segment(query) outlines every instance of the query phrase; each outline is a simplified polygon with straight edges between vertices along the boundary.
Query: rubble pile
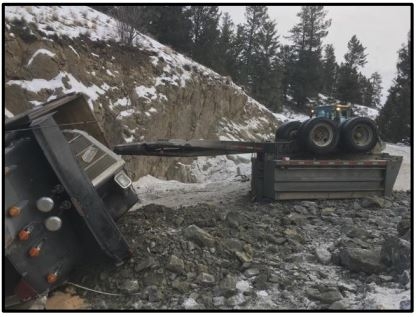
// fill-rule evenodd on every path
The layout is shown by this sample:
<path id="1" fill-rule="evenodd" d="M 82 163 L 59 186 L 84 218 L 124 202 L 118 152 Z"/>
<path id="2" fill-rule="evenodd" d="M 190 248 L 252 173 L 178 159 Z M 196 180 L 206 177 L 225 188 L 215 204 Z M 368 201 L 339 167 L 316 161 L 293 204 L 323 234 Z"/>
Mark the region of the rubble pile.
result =
<path id="1" fill-rule="evenodd" d="M 226 200 L 210 204 L 202 203 L 186 207 L 170 208 L 162 205 L 150 204 L 130 212 L 120 220 L 119 227 L 133 249 L 133 258 L 118 268 L 110 266 L 95 267 L 73 280 L 93 289 L 121 294 L 113 297 L 81 290 L 76 291 L 95 309 L 289 309 L 311 310 L 320 309 L 410 309 L 410 192 L 395 192 L 390 199 L 371 197 L 367 199 L 277 202 L 260 204 L 251 202 L 250 196 L 244 196 L 235 202 Z"/>

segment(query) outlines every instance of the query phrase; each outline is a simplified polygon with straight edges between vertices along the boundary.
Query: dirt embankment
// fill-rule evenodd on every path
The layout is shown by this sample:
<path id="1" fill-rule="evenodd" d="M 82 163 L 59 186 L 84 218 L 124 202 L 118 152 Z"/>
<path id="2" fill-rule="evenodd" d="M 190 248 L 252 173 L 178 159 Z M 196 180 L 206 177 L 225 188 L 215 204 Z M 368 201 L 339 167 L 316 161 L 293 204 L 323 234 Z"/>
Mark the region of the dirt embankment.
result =
<path id="1" fill-rule="evenodd" d="M 126 46 L 117 41 L 116 21 L 88 7 L 52 7 L 20 7 L 8 8 L 6 12 L 5 49 L 5 102 L 8 113 L 16 114 L 36 106 L 45 101 L 72 91 L 82 92 L 88 100 L 105 132 L 110 144 L 170 138 L 199 139 L 225 139 L 260 140 L 272 137 L 278 122 L 271 113 L 248 96 L 227 77 L 222 76 L 142 34 L 138 35 L 133 46 Z M 127 166 L 134 179 L 149 174 L 160 177 L 185 181 L 196 181 L 195 177 L 179 162 L 190 164 L 193 159 L 176 160 L 161 158 L 143 158 L 127 157 Z"/>

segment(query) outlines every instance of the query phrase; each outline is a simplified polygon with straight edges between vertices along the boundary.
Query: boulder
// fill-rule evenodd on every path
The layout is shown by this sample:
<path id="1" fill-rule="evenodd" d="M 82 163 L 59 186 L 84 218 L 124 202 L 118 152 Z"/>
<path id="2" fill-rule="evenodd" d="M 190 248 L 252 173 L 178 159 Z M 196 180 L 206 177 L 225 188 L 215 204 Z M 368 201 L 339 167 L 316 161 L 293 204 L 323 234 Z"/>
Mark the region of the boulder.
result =
<path id="1" fill-rule="evenodd" d="M 380 250 L 370 250 L 358 248 L 346 247 L 339 251 L 340 262 L 341 265 L 354 272 L 364 272 L 370 274 L 379 273 L 385 270 L 384 265 L 380 261 Z"/>
<path id="2" fill-rule="evenodd" d="M 375 196 L 369 196 L 362 199 L 361 204 L 362 207 L 365 208 L 383 208 L 385 205 L 385 201 L 383 198 Z"/>
<path id="3" fill-rule="evenodd" d="M 397 272 L 401 272 L 405 270 L 410 268 L 411 264 L 411 246 L 409 241 L 404 240 L 397 237 L 392 236 L 387 238 L 383 243 L 380 255 L 381 262 Z"/>
<path id="4" fill-rule="evenodd" d="M 184 230 L 184 234 L 186 238 L 194 242 L 200 246 L 203 247 L 214 247 L 215 245 L 215 239 L 208 233 L 204 230 L 195 225 L 190 225 Z"/>

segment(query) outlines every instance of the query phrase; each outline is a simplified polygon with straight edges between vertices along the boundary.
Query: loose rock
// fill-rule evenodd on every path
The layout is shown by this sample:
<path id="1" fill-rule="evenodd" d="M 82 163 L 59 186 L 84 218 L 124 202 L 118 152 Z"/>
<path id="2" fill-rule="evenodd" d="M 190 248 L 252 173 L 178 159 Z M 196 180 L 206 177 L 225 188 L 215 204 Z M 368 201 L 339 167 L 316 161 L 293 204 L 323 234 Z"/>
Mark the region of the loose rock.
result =
<path id="1" fill-rule="evenodd" d="M 325 264 L 329 264 L 331 261 L 331 253 L 324 247 L 322 246 L 315 249 L 315 254 L 320 263 Z"/>
<path id="2" fill-rule="evenodd" d="M 410 258 L 411 256 L 411 247 L 409 242 L 405 240 L 401 239 L 397 237 L 388 237 L 383 243 L 380 255 L 381 260 L 384 264 L 397 272 L 401 272 L 406 269 L 410 268 L 411 262 Z"/>
<path id="3" fill-rule="evenodd" d="M 175 255 L 171 255 L 167 268 L 168 270 L 177 273 L 183 273 L 184 271 L 184 261 L 176 256 Z"/>
<path id="4" fill-rule="evenodd" d="M 368 250 L 357 248 L 352 248 L 346 247 L 340 251 L 340 261 L 341 265 L 347 268 L 352 271 L 357 272 L 363 272 L 371 274 L 374 273 L 379 273 L 383 271 L 384 267 L 380 261 L 380 251 L 376 250 Z"/>
<path id="5" fill-rule="evenodd" d="M 317 289 L 312 288 L 308 288 L 306 291 L 306 295 L 310 298 L 314 300 L 317 300 L 323 303 L 330 304 L 340 300 L 343 298 L 341 294 L 338 289 L 332 288 L 327 289 L 320 291 Z"/>
<path id="6" fill-rule="evenodd" d="M 204 230 L 200 228 L 195 225 L 191 225 L 186 228 L 184 232 L 187 239 L 189 239 L 198 244 L 199 246 L 204 247 L 214 247 L 215 245 L 215 239 L 208 233 Z"/>

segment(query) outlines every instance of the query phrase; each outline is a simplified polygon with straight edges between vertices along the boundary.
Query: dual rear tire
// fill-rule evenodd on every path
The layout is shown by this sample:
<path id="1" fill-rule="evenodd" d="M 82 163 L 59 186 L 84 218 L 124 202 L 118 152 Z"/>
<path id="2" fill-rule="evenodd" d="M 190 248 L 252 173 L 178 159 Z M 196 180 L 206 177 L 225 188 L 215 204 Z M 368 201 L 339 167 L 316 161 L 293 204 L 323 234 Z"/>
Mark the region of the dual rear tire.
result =
<path id="1" fill-rule="evenodd" d="M 376 125 L 371 119 L 364 117 L 358 117 L 350 119 L 338 126 L 336 122 L 326 118 L 318 117 L 306 121 L 302 123 L 298 121 L 288 122 L 277 129 L 275 139 L 276 141 L 285 140 L 296 140 L 301 148 L 310 152 L 317 154 L 326 154 L 335 152 L 338 146 L 343 152 L 363 153 L 372 150 L 378 141 L 378 135 Z"/>

